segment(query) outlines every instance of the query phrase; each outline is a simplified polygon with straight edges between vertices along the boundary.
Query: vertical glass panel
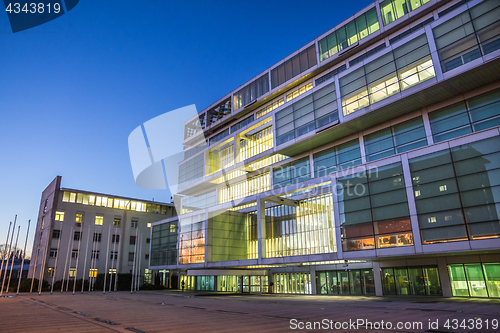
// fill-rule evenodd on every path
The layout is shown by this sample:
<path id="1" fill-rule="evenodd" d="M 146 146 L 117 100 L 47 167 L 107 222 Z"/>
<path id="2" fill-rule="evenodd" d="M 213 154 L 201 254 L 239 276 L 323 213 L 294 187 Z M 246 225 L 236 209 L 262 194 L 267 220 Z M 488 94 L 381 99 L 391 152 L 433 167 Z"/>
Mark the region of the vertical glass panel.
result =
<path id="1" fill-rule="evenodd" d="M 369 31 L 370 34 L 374 32 L 379 30 L 379 24 L 376 9 L 374 8 L 369 11 L 366 14 L 367 23 Z"/>
<path id="2" fill-rule="evenodd" d="M 484 278 L 482 269 L 481 264 L 464 264 L 467 279 L 468 287 L 469 285 L 470 296 L 475 297 L 488 297 L 488 295 Z"/>
<path id="3" fill-rule="evenodd" d="M 462 264 L 457 264 L 455 265 L 450 265 L 448 266 L 452 291 L 453 296 L 464 296 L 469 297 L 469 292 L 466 278 L 464 268 Z"/>
<path id="4" fill-rule="evenodd" d="M 341 294 L 345 295 L 349 295 L 350 294 L 350 290 L 349 275 L 347 271 L 341 271 L 339 272 L 340 274 L 341 290 Z"/>
<path id="5" fill-rule="evenodd" d="M 380 4 L 380 8 L 383 20 L 384 25 L 386 25 L 392 22 L 397 19 L 394 9 L 393 10 L 392 0 L 386 0 L 381 3 Z"/>
<path id="6" fill-rule="evenodd" d="M 500 297 L 500 263 L 484 263 L 483 268 L 487 286 L 488 292 L 490 297 Z"/>
<path id="7" fill-rule="evenodd" d="M 383 294 L 386 295 L 396 295 L 396 286 L 395 282 L 394 269 L 392 268 L 386 268 L 382 269 L 382 280 Z"/>
<path id="8" fill-rule="evenodd" d="M 373 270 L 364 270 L 363 272 L 362 270 L 363 284 L 363 294 L 372 295 L 370 294 L 375 294 L 374 279 L 373 274 Z"/>
<path id="9" fill-rule="evenodd" d="M 346 29 L 347 35 L 348 45 L 351 45 L 357 42 L 358 40 L 357 30 L 356 28 L 355 21 L 353 20 L 346 25 Z"/>
<path id="10" fill-rule="evenodd" d="M 442 291 L 440 283 L 439 275 L 437 267 L 428 267 L 424 268 L 424 274 L 426 285 L 426 294 L 431 296 L 438 295 L 442 295 Z"/>
<path id="11" fill-rule="evenodd" d="M 350 275 L 351 287 L 351 294 L 356 295 L 361 295 L 362 293 L 361 275 L 361 271 L 357 270 L 355 270 L 349 272 L 351 276 Z"/>
<path id="12" fill-rule="evenodd" d="M 411 294 L 409 281 L 408 274 L 406 267 L 404 268 L 396 268 L 394 269 L 397 288 L 397 294 L 402 295 L 409 295 Z"/>
<path id="13" fill-rule="evenodd" d="M 355 20 L 356 27 L 359 37 L 359 39 L 362 39 L 368 36 L 368 28 L 366 20 L 366 15 L 362 15 Z"/>
<path id="14" fill-rule="evenodd" d="M 409 267 L 408 270 L 411 288 L 412 294 L 415 295 L 426 295 L 425 280 L 423 273 L 423 271 L 421 267 Z"/>

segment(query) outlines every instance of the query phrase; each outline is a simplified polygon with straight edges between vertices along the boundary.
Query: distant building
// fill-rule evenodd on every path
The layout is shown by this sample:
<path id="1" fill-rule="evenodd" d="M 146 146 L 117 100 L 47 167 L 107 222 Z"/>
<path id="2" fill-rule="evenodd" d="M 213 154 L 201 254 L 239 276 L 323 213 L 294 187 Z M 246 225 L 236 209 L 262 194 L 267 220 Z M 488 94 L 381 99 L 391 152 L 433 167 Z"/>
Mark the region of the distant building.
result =
<path id="1" fill-rule="evenodd" d="M 349 295 L 431 295 L 500 298 L 500 0 L 377 0 L 221 98 L 184 123 L 184 159 L 179 165 L 178 181 L 181 200 L 180 215 L 152 224 L 151 269 L 177 272 L 187 289 L 265 293 L 270 285 L 278 293 Z M 320 9 L 315 16 L 293 23 L 310 25 L 332 17 Z"/>
<path id="2" fill-rule="evenodd" d="M 50 282 L 55 273 L 55 281 L 62 279 L 64 273 L 66 279 L 76 275 L 77 279 L 93 277 L 106 271 L 110 274 L 132 272 L 133 266 L 135 243 L 140 244 L 140 238 L 135 236 L 138 229 L 142 236 L 142 252 L 140 260 L 140 274 L 147 282 L 151 281 L 151 275 L 148 269 L 149 255 L 150 229 L 152 223 L 175 215 L 175 207 L 170 204 L 79 190 L 60 187 L 61 177 L 57 176 L 43 192 L 41 201 L 34 239 L 29 273 L 29 277 L 39 278 L 42 266 L 44 270 L 44 279 Z M 106 258 L 108 264 L 106 269 Z"/>
<path id="3" fill-rule="evenodd" d="M 17 279 L 19 276 L 19 270 L 21 269 L 22 259 L 18 258 L 16 258 L 13 263 L 11 279 Z M 25 259 L 22 268 L 22 274 L 21 278 L 27 278 L 30 265 L 30 261 L 29 259 Z M 5 270 L 6 269 L 5 265 L 7 265 L 7 278 L 8 278 L 12 264 L 12 260 L 10 258 L 9 261 L 5 260 L 4 263 L 3 269 Z M 2 262 L 3 261 L 0 261 L 0 266 Z M 0 285 L 1 283 L 1 278 L 0 280 Z"/>

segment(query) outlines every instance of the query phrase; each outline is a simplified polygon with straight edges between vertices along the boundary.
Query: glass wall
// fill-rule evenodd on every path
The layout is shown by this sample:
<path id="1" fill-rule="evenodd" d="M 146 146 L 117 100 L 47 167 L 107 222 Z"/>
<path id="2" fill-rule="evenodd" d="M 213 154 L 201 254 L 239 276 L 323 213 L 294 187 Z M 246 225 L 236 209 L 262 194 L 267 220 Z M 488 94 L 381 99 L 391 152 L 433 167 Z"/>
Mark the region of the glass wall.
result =
<path id="1" fill-rule="evenodd" d="M 372 169 L 365 172 L 344 177 L 338 179 L 338 193 L 340 220 L 342 228 L 342 241 L 343 251 L 351 251 L 413 245 L 413 237 L 409 215 L 403 172 L 401 163 L 397 163 L 386 166 Z"/>
<path id="2" fill-rule="evenodd" d="M 361 164 L 361 159 L 360 148 L 358 138 L 350 141 L 333 147 L 314 154 L 313 156 L 314 160 L 314 173 L 315 177 L 321 177 L 339 170 L 346 169 Z"/>
<path id="3" fill-rule="evenodd" d="M 266 172 L 261 174 L 236 183 L 229 184 L 218 189 L 219 196 L 218 197 L 218 204 L 222 203 L 243 198 L 249 196 L 270 190 L 270 173 Z"/>
<path id="4" fill-rule="evenodd" d="M 212 149 L 208 152 L 208 175 L 230 167 L 234 165 L 234 147 L 233 138 L 230 139 L 216 147 Z"/>
<path id="5" fill-rule="evenodd" d="M 400 18 L 430 1 L 431 0 L 386 0 L 380 3 L 380 8 L 384 26 Z"/>
<path id="6" fill-rule="evenodd" d="M 175 265 L 177 262 L 177 250 L 178 228 L 178 221 L 173 221 L 157 225 L 152 227 L 151 251 L 150 262 L 150 266 L 167 265 Z"/>
<path id="7" fill-rule="evenodd" d="M 298 273 L 279 273 L 273 274 L 274 287 L 273 290 L 274 293 L 295 294 L 312 294 L 311 281 L 310 273 L 304 273 L 300 272 Z"/>
<path id="8" fill-rule="evenodd" d="M 247 85 L 241 89 L 233 95 L 234 103 L 234 109 L 236 110 L 254 101 L 259 97 L 263 95 L 269 91 L 269 77 L 268 72 L 257 79 Z"/>
<path id="9" fill-rule="evenodd" d="M 205 215 L 201 214 L 195 216 L 182 218 L 180 219 L 179 242 L 179 264 L 202 263 L 205 261 Z"/>
<path id="10" fill-rule="evenodd" d="M 291 105 L 276 113 L 276 124 L 277 146 L 334 121 L 338 120 L 338 115 L 335 88 L 335 84 L 331 83 L 294 103 Z"/>
<path id="11" fill-rule="evenodd" d="M 208 232 L 211 239 L 211 258 L 208 259 L 213 262 L 218 261 L 239 260 L 248 259 L 247 238 L 248 214 L 234 211 L 227 211 L 225 212 L 212 214 L 208 221 Z"/>
<path id="12" fill-rule="evenodd" d="M 292 162 L 273 169 L 273 189 L 279 189 L 287 185 L 301 182 L 305 180 L 310 179 L 310 163 L 308 156 Z"/>
<path id="13" fill-rule="evenodd" d="M 342 99 L 343 114 L 347 115 L 390 96 L 431 78 L 435 76 L 434 68 L 430 54 L 430 52 L 425 33 L 403 45 L 381 56 L 367 64 L 340 78 L 339 82 Z"/>
<path id="14" fill-rule="evenodd" d="M 472 239 L 496 238 L 500 236 L 500 137 L 494 137 L 419 157 L 410 160 L 410 167 L 415 195 L 417 211 L 423 244 Z"/>
<path id="15" fill-rule="evenodd" d="M 206 291 L 249 293 L 268 293 L 268 276 L 234 276 L 224 275 L 222 276 L 181 276 L 181 281 L 184 281 L 185 285 L 185 290 Z"/>
<path id="16" fill-rule="evenodd" d="M 353 270 L 348 269 L 341 271 L 316 271 L 316 282 L 317 294 L 346 295 L 375 295 L 373 269 L 367 269 Z"/>
<path id="17" fill-rule="evenodd" d="M 293 57 L 286 61 L 282 64 L 271 70 L 271 85 L 273 89 L 305 71 L 309 69 L 317 64 L 316 51 L 315 45 L 314 44 L 309 47 Z"/>
<path id="18" fill-rule="evenodd" d="M 437 266 L 417 266 L 415 267 L 405 267 L 383 268 L 381 273 L 383 292 L 384 295 L 416 295 L 437 296 L 442 295 L 442 291 Z"/>
<path id="19" fill-rule="evenodd" d="M 367 162 L 373 161 L 379 159 L 401 153 L 427 145 L 427 141 L 422 117 L 419 116 L 410 120 L 403 122 L 382 130 L 364 136 L 364 140 L 366 157 Z"/>
<path id="20" fill-rule="evenodd" d="M 475 263 L 473 264 L 458 264 L 448 265 L 453 296 L 472 297 L 500 297 L 500 263 Z"/>
<path id="21" fill-rule="evenodd" d="M 277 99 L 279 100 L 273 102 L 268 105 L 267 105 L 260 110 L 256 112 L 256 117 L 257 119 L 276 109 L 285 103 L 284 98 Z"/>
<path id="22" fill-rule="evenodd" d="M 297 206 L 279 205 L 265 209 L 266 235 L 266 257 L 278 257 L 335 252 L 335 240 L 332 215 L 333 207 L 331 193 L 326 194 L 302 200 L 300 200 Z"/>
<path id="23" fill-rule="evenodd" d="M 429 113 L 429 118 L 434 141 L 436 143 L 456 137 L 500 125 L 500 90 L 496 90 L 452 105 Z"/>
<path id="24" fill-rule="evenodd" d="M 178 172 L 178 177 L 179 187 L 181 188 L 202 179 L 204 177 L 205 169 L 205 162 L 203 154 L 199 154 L 191 159 L 179 165 Z"/>
<path id="25" fill-rule="evenodd" d="M 373 33 L 379 30 L 379 25 L 376 8 L 373 8 L 330 34 L 319 41 L 320 57 L 320 61 L 323 61 L 353 44 Z"/>
<path id="26" fill-rule="evenodd" d="M 433 31 L 443 72 L 447 72 L 482 56 L 490 53 L 500 48 L 500 2 L 496 1 L 485 1 L 447 21 L 433 29 Z"/>

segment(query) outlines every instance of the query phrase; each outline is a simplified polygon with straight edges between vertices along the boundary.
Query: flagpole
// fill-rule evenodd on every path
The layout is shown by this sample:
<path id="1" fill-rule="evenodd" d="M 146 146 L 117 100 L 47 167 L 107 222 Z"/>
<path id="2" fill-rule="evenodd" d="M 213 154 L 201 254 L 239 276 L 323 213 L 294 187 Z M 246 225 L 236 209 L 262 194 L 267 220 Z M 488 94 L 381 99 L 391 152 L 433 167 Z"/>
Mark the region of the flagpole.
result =
<path id="1" fill-rule="evenodd" d="M 133 293 L 135 272 L 136 256 L 137 247 L 138 239 L 137 241 L 138 229 L 138 224 L 136 227 L 136 233 L 134 248 L 133 268 L 132 272 L 131 287 L 131 294 Z"/>
<path id="2" fill-rule="evenodd" d="M 92 252 L 91 257 L 91 261 L 90 270 L 92 273 L 92 275 L 89 280 L 89 293 L 92 289 L 93 292 L 94 274 L 94 270 L 93 272 L 94 267 L 95 259 L 97 248 L 96 243 L 97 245 L 96 233 L 94 228 L 93 241 Z"/>
<path id="3" fill-rule="evenodd" d="M 15 231 L 15 227 L 17 218 L 17 215 L 16 215 L 14 223 L 12 230 L 11 238 L 9 246 L 8 255 L 9 257 L 10 255 L 12 245 L 13 237 Z M 0 291 L 0 295 L 1 297 L 3 293 L 3 289 L 6 276 L 8 269 L 8 256 L 7 258 L 7 262 L 6 267 L 4 272 L 4 276 L 2 280 L 2 283 Z"/>
<path id="4" fill-rule="evenodd" d="M 114 261 L 116 263 L 117 259 L 116 257 L 115 259 L 116 247 L 116 234 L 113 234 L 114 238 L 113 246 L 113 250 L 112 255 L 113 253 L 113 258 L 111 261 L 111 271 L 113 268 L 113 263 Z M 110 278 L 109 291 L 111 294 L 111 288 L 113 281 L 112 276 L 110 273 Z M 115 266 L 115 274 L 114 276 L 116 281 L 116 276 L 117 272 L 116 269 L 116 265 Z M 114 232 L 117 230 L 113 231 Z"/>
<path id="5" fill-rule="evenodd" d="M 1 277 L 3 272 L 3 268 L 5 260 L 5 256 L 7 251 L 7 247 L 8 241 L 10 235 L 10 231 L 12 226 L 12 222 L 10 222 L 8 231 L 7 238 L 5 244 L 4 250 L 2 256 L 2 261 L 0 269 L 0 279 Z"/>
<path id="6" fill-rule="evenodd" d="M 32 220 L 29 220 L 28 225 L 26 237 L 24 249 L 23 253 L 23 257 L 21 267 L 19 276 L 17 292 L 16 295 L 20 294 L 19 293 L 20 286 L 22 277 L 22 273 L 24 265 L 25 256 L 27 243 L 28 239 L 30 226 L 30 221 Z"/>
<path id="7" fill-rule="evenodd" d="M 43 280 L 44 278 L 45 268 L 47 253 L 48 245 L 49 247 L 50 233 L 49 235 L 47 231 L 47 239 L 45 244 L 45 248 L 44 255 L 42 261 L 42 266 L 40 271 L 39 280 L 39 287 L 38 285 L 39 295 L 40 295 L 42 291 L 43 287 Z M 46 230 L 51 230 L 49 229 L 48 229 Z"/>
<path id="8" fill-rule="evenodd" d="M 63 276 L 61 284 L 61 293 L 63 292 L 64 286 L 64 282 L 67 270 L 67 266 L 68 262 L 70 245 L 70 240 L 68 240 L 67 254 L 65 262 L 65 266 L 63 274 Z M 73 232 L 73 227 L 71 227 L 70 232 L 70 238 L 73 237 L 74 237 Z M 69 278 L 69 273 L 68 275 L 68 280 Z"/>
<path id="9" fill-rule="evenodd" d="M 15 257 L 15 255 L 13 255 L 12 258 L 11 267 L 9 275 L 8 283 L 6 289 L 6 294 L 8 293 L 11 279 L 13 266 Z M 18 241 L 20 230 L 20 226 L 18 226 L 18 232 L 16 238 L 16 240 L 14 248 L 14 253 L 16 252 Z"/>
<path id="10" fill-rule="evenodd" d="M 74 281 L 73 290 L 73 295 L 75 294 L 77 278 L 78 267 L 80 256 L 80 249 L 83 238 L 83 229 L 84 231 L 83 222 L 82 224 L 78 245 L 77 255 L 77 259 L 76 264 Z M 82 282 L 83 284 L 83 281 Z"/>
<path id="11" fill-rule="evenodd" d="M 106 281 L 108 266 L 109 247 L 109 243 L 111 235 L 111 224 L 109 225 L 108 236 L 107 249 L 106 254 L 105 271 L 104 281 L 103 288 L 103 294 L 105 294 L 106 288 Z"/>
<path id="12" fill-rule="evenodd" d="M 85 273 L 87 257 L 88 257 L 88 247 L 90 236 L 90 226 L 89 224 L 88 233 L 86 248 L 85 257 L 83 271 L 82 280 L 82 284 L 81 293 L 83 293 L 84 289 Z"/>
<path id="13" fill-rule="evenodd" d="M 57 271 L 57 265 L 60 252 L 59 250 L 60 248 L 60 241 L 62 237 L 62 234 L 63 222 L 60 222 L 60 229 L 57 247 L 56 254 L 54 269 L 52 278 L 51 289 L 51 294 L 53 293 L 53 289 L 55 280 L 55 278 Z"/>
<path id="14" fill-rule="evenodd" d="M 121 253 L 120 248 L 122 240 L 121 226 L 118 230 L 119 232 L 118 251 L 117 251 L 118 253 L 116 263 L 116 273 L 114 287 L 114 291 L 117 291 L 118 275 L 120 265 Z"/>
<path id="15" fill-rule="evenodd" d="M 40 245 L 42 238 L 42 230 L 40 230 L 39 240 L 37 244 L 37 247 L 35 257 L 34 267 L 31 282 L 30 293 L 32 293 L 32 291 L 34 283 L 34 278 L 36 271 L 38 257 Z M 43 217 L 42 220 L 43 222 Z"/>
<path id="16" fill-rule="evenodd" d="M 72 256 L 74 245 L 74 240 L 77 230 L 76 232 L 76 227 L 73 231 L 73 236 L 70 240 L 71 243 L 69 243 L 68 246 L 71 244 L 71 248 L 68 248 L 68 252 L 69 253 L 70 253 L 69 250 L 71 250 L 71 256 L 69 257 L 68 264 L 68 278 L 66 284 L 66 291 L 68 291 L 69 287 L 70 276 L 71 268 Z M 79 238 L 81 238 L 82 234 L 81 230 L 79 233 Z M 77 257 L 76 260 L 78 258 L 78 254 L 77 253 Z"/>
<path id="17" fill-rule="evenodd" d="M 142 247 L 142 243 L 143 235 L 144 234 L 140 233 L 139 253 L 138 260 L 138 268 L 137 273 L 136 290 L 137 292 L 139 289 L 140 278 L 141 270 L 141 265 Z"/>

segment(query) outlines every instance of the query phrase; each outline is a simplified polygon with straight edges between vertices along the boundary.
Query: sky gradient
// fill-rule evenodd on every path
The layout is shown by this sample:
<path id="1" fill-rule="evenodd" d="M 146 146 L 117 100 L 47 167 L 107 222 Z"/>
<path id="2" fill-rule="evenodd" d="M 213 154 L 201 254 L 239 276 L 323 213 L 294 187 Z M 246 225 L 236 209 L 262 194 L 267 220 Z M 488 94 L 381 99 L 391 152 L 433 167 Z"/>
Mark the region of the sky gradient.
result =
<path id="1" fill-rule="evenodd" d="M 128 154 L 127 139 L 132 130 L 146 121 L 168 111 L 192 104 L 200 111 L 226 94 L 252 78 L 371 3 L 367 0 L 343 1 L 331 0 L 314 3 L 309 1 L 185 1 L 175 2 L 154 0 L 146 1 L 107 1 L 83 0 L 70 12 L 50 22 L 26 31 L 12 34 L 6 12 L 0 13 L 0 240 L 4 244 L 9 223 L 17 215 L 22 227 L 19 248 L 23 246 L 28 218 L 33 220 L 28 245 L 30 250 L 42 191 L 58 175 L 62 175 L 62 187 L 66 187 L 136 198 L 170 202 L 168 191 L 142 189 L 135 185 Z"/>

